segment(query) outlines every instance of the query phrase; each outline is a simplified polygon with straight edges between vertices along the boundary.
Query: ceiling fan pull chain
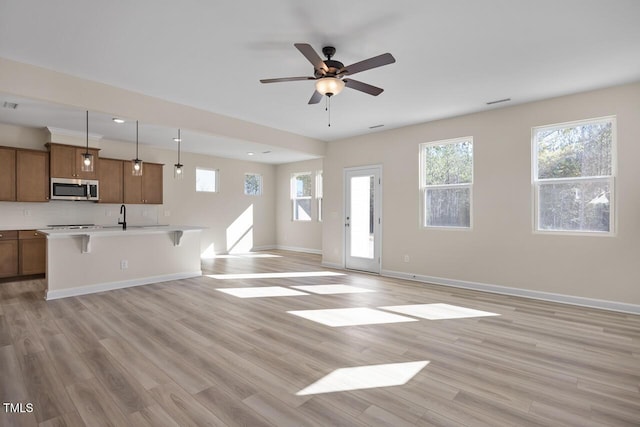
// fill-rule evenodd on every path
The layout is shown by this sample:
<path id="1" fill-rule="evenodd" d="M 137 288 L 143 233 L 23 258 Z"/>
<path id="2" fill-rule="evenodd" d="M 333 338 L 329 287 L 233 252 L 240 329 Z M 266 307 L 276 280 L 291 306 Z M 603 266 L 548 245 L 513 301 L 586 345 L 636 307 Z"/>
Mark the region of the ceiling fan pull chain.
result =
<path id="1" fill-rule="evenodd" d="M 326 109 L 328 112 L 328 127 L 332 126 L 331 125 L 331 101 L 331 97 L 327 97 L 327 105 Z"/>

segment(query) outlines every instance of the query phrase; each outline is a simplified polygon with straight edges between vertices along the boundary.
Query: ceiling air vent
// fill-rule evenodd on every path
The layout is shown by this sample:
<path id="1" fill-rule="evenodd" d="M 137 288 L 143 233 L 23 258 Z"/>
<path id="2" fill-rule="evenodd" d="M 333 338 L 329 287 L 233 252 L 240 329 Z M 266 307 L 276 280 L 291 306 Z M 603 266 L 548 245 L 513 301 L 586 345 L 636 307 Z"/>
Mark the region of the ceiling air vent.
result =
<path id="1" fill-rule="evenodd" d="M 17 109 L 18 105 L 17 103 L 9 102 L 5 101 L 3 105 L 4 108 L 15 109 L 13 110 Z"/>

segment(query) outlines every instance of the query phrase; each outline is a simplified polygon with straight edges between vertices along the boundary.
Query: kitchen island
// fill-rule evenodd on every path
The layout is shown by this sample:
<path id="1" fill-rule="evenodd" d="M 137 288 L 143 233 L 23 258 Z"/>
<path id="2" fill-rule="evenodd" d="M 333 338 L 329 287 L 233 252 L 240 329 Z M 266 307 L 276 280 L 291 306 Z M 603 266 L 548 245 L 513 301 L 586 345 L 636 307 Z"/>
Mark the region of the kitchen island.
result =
<path id="1" fill-rule="evenodd" d="M 201 276 L 200 251 L 200 232 L 203 227 L 181 226 L 129 226 L 125 231 L 120 227 L 108 227 L 87 229 L 37 230 L 47 237 L 46 269 L 46 288 L 45 299 L 49 300 L 165 281 Z"/>

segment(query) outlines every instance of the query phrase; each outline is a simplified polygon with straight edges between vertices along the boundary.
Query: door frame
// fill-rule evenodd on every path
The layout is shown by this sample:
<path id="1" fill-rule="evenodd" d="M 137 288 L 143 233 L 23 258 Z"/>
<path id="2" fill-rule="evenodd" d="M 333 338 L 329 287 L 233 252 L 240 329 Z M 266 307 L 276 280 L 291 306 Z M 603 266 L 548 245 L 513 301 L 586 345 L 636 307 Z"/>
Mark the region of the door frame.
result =
<path id="1" fill-rule="evenodd" d="M 382 201 L 383 193 L 382 185 L 383 173 L 383 169 L 382 164 L 374 164 L 352 167 L 345 167 L 343 170 L 343 194 L 342 237 L 342 267 L 347 270 L 347 235 L 346 226 L 347 208 L 349 204 L 348 200 L 348 193 L 347 189 L 348 181 L 347 176 L 349 172 L 355 172 L 374 169 L 377 171 L 379 181 L 378 186 L 374 185 L 374 191 L 378 197 L 374 197 L 374 212 L 377 213 L 377 224 L 374 218 L 374 249 L 374 257 L 377 242 L 378 256 L 377 271 L 352 270 L 381 275 L 382 267 L 382 251 L 383 247 L 382 243 L 383 229 Z"/>

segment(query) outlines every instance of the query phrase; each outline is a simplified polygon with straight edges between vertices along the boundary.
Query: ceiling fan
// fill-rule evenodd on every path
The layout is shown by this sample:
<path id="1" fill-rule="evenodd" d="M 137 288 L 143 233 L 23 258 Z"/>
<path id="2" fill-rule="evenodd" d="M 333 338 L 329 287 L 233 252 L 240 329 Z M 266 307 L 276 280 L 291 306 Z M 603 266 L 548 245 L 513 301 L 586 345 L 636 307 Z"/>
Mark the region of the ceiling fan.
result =
<path id="1" fill-rule="evenodd" d="M 329 46 L 323 47 L 322 52 L 327 59 L 323 60 L 309 44 L 301 43 L 293 44 L 307 59 L 314 67 L 314 76 L 293 77 L 266 79 L 261 79 L 260 83 L 270 83 L 309 80 L 316 80 L 316 88 L 308 104 L 316 104 L 325 96 L 330 97 L 339 93 L 345 86 L 371 95 L 376 96 L 383 92 L 381 88 L 346 77 L 364 71 L 393 63 L 396 59 L 388 52 L 344 67 L 343 63 L 332 59 L 336 51 L 335 47 Z"/>

